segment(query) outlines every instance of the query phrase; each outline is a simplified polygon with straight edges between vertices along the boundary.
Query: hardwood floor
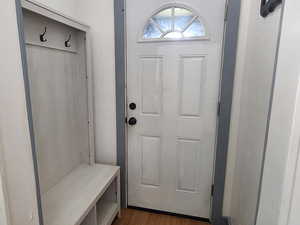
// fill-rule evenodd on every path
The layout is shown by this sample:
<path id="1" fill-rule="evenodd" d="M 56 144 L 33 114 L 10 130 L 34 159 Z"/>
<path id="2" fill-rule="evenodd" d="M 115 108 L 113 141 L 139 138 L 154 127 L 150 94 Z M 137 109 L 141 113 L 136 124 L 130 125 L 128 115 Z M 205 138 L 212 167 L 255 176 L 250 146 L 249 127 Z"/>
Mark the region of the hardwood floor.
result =
<path id="1" fill-rule="evenodd" d="M 182 218 L 180 217 L 153 213 L 140 210 L 130 209 L 126 209 L 122 210 L 122 216 L 120 219 L 116 219 L 113 225 L 210 225 L 207 223 L 190 219 L 186 218 Z"/>

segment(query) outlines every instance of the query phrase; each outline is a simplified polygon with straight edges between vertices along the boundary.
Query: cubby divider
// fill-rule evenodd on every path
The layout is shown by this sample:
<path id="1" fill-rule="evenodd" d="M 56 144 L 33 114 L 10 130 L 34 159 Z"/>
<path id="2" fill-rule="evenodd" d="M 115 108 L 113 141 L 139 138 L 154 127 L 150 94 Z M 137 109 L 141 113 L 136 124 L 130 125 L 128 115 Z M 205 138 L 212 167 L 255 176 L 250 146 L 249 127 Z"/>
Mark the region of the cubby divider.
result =
<path id="1" fill-rule="evenodd" d="M 111 184 L 103 195 L 99 200 L 97 203 L 96 207 L 97 211 L 97 220 L 98 224 L 96 225 L 109 225 L 111 224 L 118 213 L 120 209 L 118 202 L 118 194 L 117 187 L 118 189 L 117 177 Z"/>

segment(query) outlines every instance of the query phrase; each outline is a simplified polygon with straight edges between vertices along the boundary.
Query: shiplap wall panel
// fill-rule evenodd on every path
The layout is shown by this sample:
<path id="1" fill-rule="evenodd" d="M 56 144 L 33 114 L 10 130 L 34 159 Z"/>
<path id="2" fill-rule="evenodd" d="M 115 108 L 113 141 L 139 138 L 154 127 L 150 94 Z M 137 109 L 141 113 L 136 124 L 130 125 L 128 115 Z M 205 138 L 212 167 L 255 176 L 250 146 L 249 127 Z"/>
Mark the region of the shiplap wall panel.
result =
<path id="1" fill-rule="evenodd" d="M 62 178 L 68 174 L 82 163 L 89 163 L 89 153 L 88 104 L 85 53 L 84 48 L 79 46 L 84 45 L 84 36 L 80 32 L 69 27 L 50 20 L 35 14 L 25 12 L 24 17 L 26 44 L 31 101 L 32 105 L 34 129 L 39 173 L 42 194 L 46 192 L 59 182 Z M 47 32 L 45 38 L 47 38 L 47 42 L 39 42 L 39 35 L 43 30 L 44 26 L 47 26 Z M 64 43 L 70 33 L 72 34 L 71 43 L 71 48 L 65 48 Z"/>

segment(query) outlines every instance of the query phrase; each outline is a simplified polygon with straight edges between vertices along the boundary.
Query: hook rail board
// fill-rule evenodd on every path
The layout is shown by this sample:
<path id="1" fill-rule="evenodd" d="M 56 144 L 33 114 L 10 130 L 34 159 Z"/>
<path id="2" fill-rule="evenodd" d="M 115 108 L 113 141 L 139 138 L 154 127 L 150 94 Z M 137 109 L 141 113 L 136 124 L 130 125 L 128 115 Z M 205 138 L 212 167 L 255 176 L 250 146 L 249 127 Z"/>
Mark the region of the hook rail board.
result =
<path id="1" fill-rule="evenodd" d="M 32 119 L 33 135 L 37 167 L 38 196 L 41 202 L 40 214 L 43 225 L 110 225 L 120 210 L 120 174 L 119 167 L 99 164 L 95 163 L 93 107 L 93 99 L 89 31 L 88 26 L 35 2 L 22 0 L 22 5 L 24 37 L 24 47 L 26 51 L 27 71 L 28 78 L 26 84 L 29 90 L 32 115 Z"/>

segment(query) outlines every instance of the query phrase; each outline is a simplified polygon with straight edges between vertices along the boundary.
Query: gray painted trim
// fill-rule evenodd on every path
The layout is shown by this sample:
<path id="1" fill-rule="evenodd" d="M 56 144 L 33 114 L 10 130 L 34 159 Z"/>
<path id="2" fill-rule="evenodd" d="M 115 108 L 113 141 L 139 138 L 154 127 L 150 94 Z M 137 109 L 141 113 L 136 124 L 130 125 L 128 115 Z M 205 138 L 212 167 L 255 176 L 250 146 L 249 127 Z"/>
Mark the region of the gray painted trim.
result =
<path id="1" fill-rule="evenodd" d="M 212 207 L 212 220 L 214 225 L 221 225 L 226 224 L 227 219 L 222 216 L 226 170 L 229 135 L 233 90 L 236 56 L 241 0 L 228 0 L 228 13 L 224 43 L 223 66 L 221 88 L 220 99 L 221 103 L 219 120 L 217 144 L 214 183 L 215 186 Z M 125 87 L 126 89 L 126 66 L 125 43 L 126 39 L 125 26 L 125 0 L 115 0 L 115 43 L 116 65 L 116 99 L 117 137 L 117 157 L 118 165 L 121 166 L 121 182 L 122 204 L 123 208 L 127 206 L 127 179 L 126 156 L 126 127 L 125 123 L 126 111 L 125 109 L 126 105 Z"/>
<path id="2" fill-rule="evenodd" d="M 23 15 L 22 8 L 20 0 L 15 0 L 16 4 L 16 11 L 18 27 L 21 56 L 22 64 L 23 75 L 25 91 L 26 104 L 27 108 L 27 113 L 29 128 L 31 144 L 33 161 L 34 168 L 34 172 L 36 184 L 36 192 L 38 208 L 39 224 L 40 225 L 44 225 L 43 221 L 42 202 L 41 198 L 40 185 L 38 171 L 37 157 L 34 132 L 33 125 L 32 110 L 30 94 L 30 88 L 28 72 L 27 61 L 26 49 L 24 32 L 23 25 Z"/>
<path id="3" fill-rule="evenodd" d="M 125 32 L 125 0 L 114 0 L 115 31 L 115 63 L 116 79 L 115 83 L 116 87 L 116 113 L 117 135 L 117 163 L 121 168 L 120 172 L 121 190 L 121 206 L 125 208 L 127 205 L 127 183 L 126 152 L 126 147 L 127 143 L 126 138 L 126 126 L 125 122 L 126 114 L 126 98 L 125 94 L 126 82 L 126 66 L 125 39 L 126 41 Z"/>
<path id="4" fill-rule="evenodd" d="M 241 0 L 228 0 L 227 22 L 224 37 L 223 62 L 222 75 L 220 99 L 220 112 L 217 139 L 217 145 L 215 163 L 214 190 L 214 194 L 212 202 L 212 223 L 215 225 L 221 225 L 226 224 L 226 220 L 223 216 L 223 206 L 225 182 L 229 139 L 232 100 L 233 94 L 236 57 L 237 44 L 238 40 L 239 20 L 240 16 Z"/>

